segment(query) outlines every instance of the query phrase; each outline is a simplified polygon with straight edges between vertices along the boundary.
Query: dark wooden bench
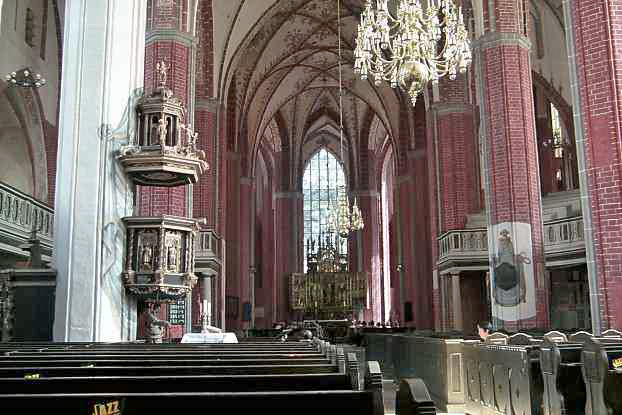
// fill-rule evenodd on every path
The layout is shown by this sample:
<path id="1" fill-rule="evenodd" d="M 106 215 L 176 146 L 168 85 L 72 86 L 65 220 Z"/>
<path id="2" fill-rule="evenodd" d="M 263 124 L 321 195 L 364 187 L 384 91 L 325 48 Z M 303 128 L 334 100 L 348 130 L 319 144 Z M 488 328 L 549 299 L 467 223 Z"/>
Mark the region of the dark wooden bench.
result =
<path id="1" fill-rule="evenodd" d="M 374 415 L 383 415 L 382 376 L 377 362 L 368 362 L 363 391 L 358 382 L 358 362 L 354 354 L 350 354 L 348 365 L 344 362 L 342 349 L 336 355 L 336 364 L 330 367 L 337 373 L 282 375 L 270 374 L 254 375 L 182 376 L 178 374 L 167 376 L 143 376 L 134 374 L 130 376 L 46 378 L 47 368 L 37 368 L 41 377 L 24 379 L 0 379 L 0 401 L 4 410 L 11 409 L 31 413 L 38 410 L 61 409 L 62 413 L 87 413 L 91 415 L 129 414 L 146 412 L 160 414 L 194 409 L 204 410 L 221 409 L 231 413 L 246 413 L 250 410 L 321 410 L 326 414 L 347 413 Z M 177 371 L 196 368 L 165 367 L 156 369 Z M 61 370 L 92 369 L 99 368 L 57 368 Z M 14 370 L 14 368 L 0 368 L 0 372 Z M 108 368 L 117 371 L 127 368 Z M 274 370 L 280 366 L 267 366 Z M 245 370 L 250 366 L 238 366 Z"/>
<path id="2" fill-rule="evenodd" d="M 47 394 L 34 397 L 30 394 L 10 395 L 12 394 L 0 394 L 3 411 L 19 411 L 23 413 L 32 413 L 56 411 L 66 414 L 107 415 L 154 414 L 191 413 L 187 411 L 210 411 L 218 410 L 228 414 L 245 414 L 269 411 L 276 413 L 286 410 L 302 411 L 306 413 L 313 411 L 321 411 L 322 415 L 339 414 L 383 415 L 374 411 L 374 392 L 368 390 L 362 391 L 343 390 L 339 391 L 316 390 L 311 391 L 247 392 L 211 392 L 149 393 L 141 394 L 119 393 L 107 394 L 103 393 L 93 394 Z"/>
<path id="3" fill-rule="evenodd" d="M 545 340 L 540 347 L 540 363 L 544 387 L 542 404 L 543 408 L 543 415 L 555 415 L 583 413 L 586 400 L 586 392 L 585 385 L 581 376 L 581 352 L 583 347 L 582 343 L 561 343 Z"/>
<path id="4" fill-rule="evenodd" d="M 603 339 L 591 338 L 586 341 L 581 354 L 582 372 L 587 394 L 585 410 L 585 415 L 593 415 L 622 414 L 622 340 L 618 338 Z"/>
<path id="5" fill-rule="evenodd" d="M 306 374 L 273 374 L 251 375 L 165 376 L 112 376 L 76 377 L 46 377 L 35 379 L 13 378 L 0 378 L 0 391 L 5 394 L 22 394 L 26 393 L 35 395 L 65 393 L 113 393 L 122 392 L 126 393 L 205 392 L 242 392 L 319 390 L 353 390 L 349 376 L 344 373 Z"/>
<path id="6" fill-rule="evenodd" d="M 103 376 L 162 376 L 185 375 L 225 375 L 248 374 L 293 374 L 316 373 L 334 373 L 338 371 L 336 365 L 330 364 L 322 364 L 318 365 L 261 365 L 233 366 L 229 365 L 221 366 L 112 366 L 102 367 L 98 366 L 88 367 L 40 367 L 36 366 L 22 367 L 0 367 L 0 378 L 15 377 L 22 377 L 37 374 L 41 377 Z"/>
<path id="7" fill-rule="evenodd" d="M 538 346 L 515 346 L 492 344 L 470 343 L 463 345 L 463 354 L 465 373 L 465 413 L 472 415 L 503 414 L 535 415 L 540 413 L 542 394 L 542 380 L 539 361 L 533 348 Z"/>
<path id="8" fill-rule="evenodd" d="M 186 357 L 179 359 L 152 359 L 148 358 L 142 359 L 127 359 L 124 357 L 117 359 L 103 359 L 98 357 L 89 359 L 79 356 L 72 359 L 59 359 L 23 358 L 7 359 L 0 357 L 0 367 L 4 367 L 8 368 L 15 367 L 78 367 L 91 365 L 100 367 L 105 366 L 223 366 L 228 365 L 232 366 L 245 365 L 303 365 L 307 364 L 316 365 L 320 364 L 325 365 L 331 363 L 326 357 L 320 358 L 292 358 L 270 359 L 257 358 L 253 359 L 238 358 L 199 359 L 193 359 Z"/>

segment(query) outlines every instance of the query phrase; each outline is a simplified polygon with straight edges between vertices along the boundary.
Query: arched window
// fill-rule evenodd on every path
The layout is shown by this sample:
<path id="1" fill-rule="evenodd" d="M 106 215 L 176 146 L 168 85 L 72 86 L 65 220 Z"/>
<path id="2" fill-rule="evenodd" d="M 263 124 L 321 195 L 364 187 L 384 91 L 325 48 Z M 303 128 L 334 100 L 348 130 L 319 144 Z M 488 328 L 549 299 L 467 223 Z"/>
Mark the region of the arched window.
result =
<path id="1" fill-rule="evenodd" d="M 337 159 L 327 149 L 323 148 L 316 152 L 308 162 L 303 175 L 303 206 L 305 253 L 310 249 L 310 241 L 315 241 L 315 250 L 321 237 L 325 238 L 329 232 L 329 220 L 332 208 L 336 205 L 337 196 L 339 187 L 345 187 L 345 176 L 343 168 Z M 347 254 L 347 243 L 340 242 L 340 254 Z M 307 271 L 306 255 L 303 271 Z"/>

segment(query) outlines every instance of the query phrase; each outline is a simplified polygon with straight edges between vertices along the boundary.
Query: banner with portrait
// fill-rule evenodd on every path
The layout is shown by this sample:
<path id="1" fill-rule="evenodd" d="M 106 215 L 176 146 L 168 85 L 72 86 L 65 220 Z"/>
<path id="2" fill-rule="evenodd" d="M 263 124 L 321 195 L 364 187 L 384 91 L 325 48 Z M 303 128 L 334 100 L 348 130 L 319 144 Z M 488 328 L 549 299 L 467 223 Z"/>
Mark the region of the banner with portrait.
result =
<path id="1" fill-rule="evenodd" d="M 488 231 L 490 264 L 490 281 L 491 309 L 493 321 L 501 325 L 506 321 L 510 322 L 532 318 L 536 316 L 535 288 L 535 274 L 533 257 L 531 225 L 527 223 L 511 222 L 506 222 L 489 226 Z"/>

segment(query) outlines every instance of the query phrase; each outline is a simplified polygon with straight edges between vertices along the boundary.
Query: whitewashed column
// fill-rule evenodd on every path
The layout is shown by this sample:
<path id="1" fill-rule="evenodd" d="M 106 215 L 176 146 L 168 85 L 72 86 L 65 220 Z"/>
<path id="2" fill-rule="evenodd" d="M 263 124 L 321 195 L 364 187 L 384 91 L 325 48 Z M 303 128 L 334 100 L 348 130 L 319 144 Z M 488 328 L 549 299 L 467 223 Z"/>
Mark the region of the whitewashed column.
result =
<path id="1" fill-rule="evenodd" d="M 115 153 L 121 145 L 126 144 L 133 127 L 133 100 L 143 83 L 143 76 L 146 12 L 146 0 L 70 0 L 65 6 L 61 96 L 60 104 L 58 164 L 56 181 L 54 263 L 58 272 L 54 329 L 54 341 L 108 341 L 131 340 L 136 336 L 136 301 L 126 295 L 121 278 L 124 254 L 125 230 L 119 218 L 133 214 L 133 188 L 115 160 Z"/>

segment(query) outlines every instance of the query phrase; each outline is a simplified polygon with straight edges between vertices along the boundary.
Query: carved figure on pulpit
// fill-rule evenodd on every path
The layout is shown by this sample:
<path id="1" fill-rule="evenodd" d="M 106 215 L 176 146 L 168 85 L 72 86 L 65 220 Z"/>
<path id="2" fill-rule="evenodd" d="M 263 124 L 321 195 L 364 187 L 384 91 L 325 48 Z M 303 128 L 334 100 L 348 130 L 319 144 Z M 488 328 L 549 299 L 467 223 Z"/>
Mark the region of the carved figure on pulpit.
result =
<path id="1" fill-rule="evenodd" d="M 167 121 L 165 117 L 161 117 L 158 123 L 159 124 L 158 129 L 159 144 L 163 149 L 166 145 L 167 131 Z"/>
<path id="2" fill-rule="evenodd" d="M 146 343 L 162 343 L 163 332 L 163 328 L 171 326 L 169 322 L 165 320 L 161 320 L 156 316 L 160 309 L 160 304 L 156 304 L 151 308 L 147 308 L 147 322 L 149 326 L 149 336 Z"/>
<path id="3" fill-rule="evenodd" d="M 153 261 L 153 249 L 151 245 L 146 245 L 148 246 L 143 246 L 142 250 L 141 269 L 147 271 L 151 271 L 153 268 L 152 259 Z"/>
<path id="4" fill-rule="evenodd" d="M 168 269 L 171 270 L 177 270 L 177 246 L 175 245 L 169 245 L 167 249 L 167 257 Z"/>

